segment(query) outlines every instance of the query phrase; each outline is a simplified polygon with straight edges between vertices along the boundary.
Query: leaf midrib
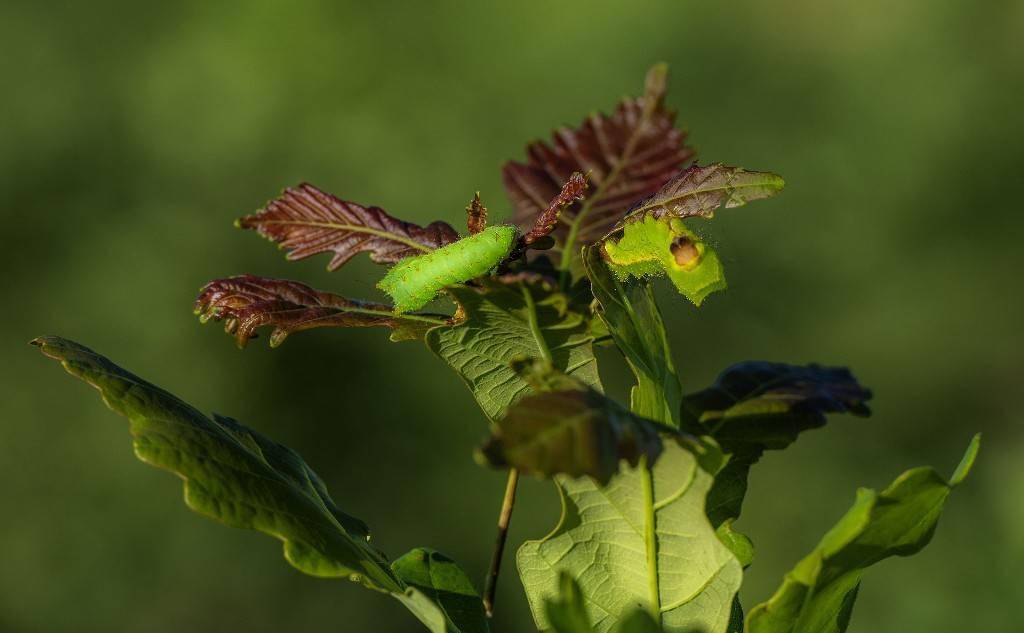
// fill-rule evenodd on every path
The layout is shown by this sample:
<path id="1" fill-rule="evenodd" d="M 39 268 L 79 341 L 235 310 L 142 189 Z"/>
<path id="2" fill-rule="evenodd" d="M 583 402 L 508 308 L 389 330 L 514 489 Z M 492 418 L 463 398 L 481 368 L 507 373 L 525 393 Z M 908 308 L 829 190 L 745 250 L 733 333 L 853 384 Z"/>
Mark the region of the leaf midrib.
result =
<path id="1" fill-rule="evenodd" d="M 305 226 L 368 234 L 404 244 L 427 253 L 436 249 L 411 239 L 395 234 L 361 225 L 343 224 L 336 223 L 298 220 L 260 220 L 259 225 L 282 225 Z"/>

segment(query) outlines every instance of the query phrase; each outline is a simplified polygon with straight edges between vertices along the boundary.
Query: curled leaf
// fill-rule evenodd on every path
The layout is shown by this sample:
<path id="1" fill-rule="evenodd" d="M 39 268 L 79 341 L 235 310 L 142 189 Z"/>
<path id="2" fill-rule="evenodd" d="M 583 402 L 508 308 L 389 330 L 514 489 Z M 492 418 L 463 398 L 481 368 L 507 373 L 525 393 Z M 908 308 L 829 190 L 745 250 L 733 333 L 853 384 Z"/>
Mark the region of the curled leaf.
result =
<path id="1" fill-rule="evenodd" d="M 584 250 L 584 264 L 595 302 L 595 314 L 604 326 L 604 334 L 612 338 L 615 344 L 625 357 L 638 382 L 631 390 L 631 408 L 634 412 L 674 427 L 679 426 L 682 391 L 674 365 L 665 326 L 650 283 L 645 280 L 623 281 L 612 273 L 600 253 L 600 247 L 595 245 Z"/>
<path id="2" fill-rule="evenodd" d="M 275 347 L 283 342 L 287 336 L 294 332 L 323 327 L 387 327 L 393 330 L 392 341 L 422 339 L 427 329 L 446 322 L 446 318 L 435 315 L 395 315 L 393 309 L 387 305 L 352 300 L 336 295 L 316 290 L 299 282 L 248 275 L 212 280 L 204 286 L 195 304 L 195 311 L 204 322 L 211 319 L 224 321 L 226 332 L 234 335 L 240 347 L 244 347 L 260 327 L 271 327 L 270 344 Z"/>
<path id="3" fill-rule="evenodd" d="M 641 221 L 648 217 L 660 218 L 665 217 L 683 218 L 696 216 L 711 217 L 717 209 L 743 206 L 749 202 L 774 196 L 783 189 L 785 182 L 780 176 L 769 172 L 756 172 L 717 163 L 705 166 L 692 165 L 671 179 L 652 196 L 630 211 L 624 220 L 615 226 L 614 231 L 620 230 L 627 223 Z"/>
<path id="4" fill-rule="evenodd" d="M 586 176 L 579 172 L 574 172 L 563 185 L 561 190 L 549 203 L 546 209 L 537 216 L 533 226 L 523 237 L 523 241 L 526 245 L 530 245 L 547 236 L 555 229 L 562 211 L 574 203 L 583 199 L 587 184 Z"/>
<path id="5" fill-rule="evenodd" d="M 336 270 L 358 253 L 368 252 L 372 261 L 383 264 L 393 263 L 410 256 L 425 253 L 458 240 L 459 234 L 446 222 L 436 221 L 424 227 L 397 219 L 378 207 L 367 207 L 340 199 L 305 182 L 296 187 L 286 189 L 281 196 L 271 201 L 261 210 L 236 221 L 238 227 L 254 230 L 288 251 L 288 260 L 303 259 L 319 253 L 332 252 L 333 256 L 328 265 L 328 270 Z"/>
<path id="6" fill-rule="evenodd" d="M 643 97 L 625 99 L 611 115 L 593 113 L 577 128 L 562 127 L 553 132 L 551 144 L 537 140 L 526 147 L 527 162 L 509 161 L 502 170 L 503 183 L 515 208 L 514 221 L 524 228 L 531 226 L 575 172 L 587 173 L 593 185 L 583 199 L 564 211 L 554 235 L 559 247 L 575 252 L 572 242 L 586 244 L 601 237 L 637 202 L 658 191 L 695 153 L 685 145 L 686 134 L 674 127 L 675 113 L 664 107 L 667 66 L 659 63 L 648 72 Z"/>

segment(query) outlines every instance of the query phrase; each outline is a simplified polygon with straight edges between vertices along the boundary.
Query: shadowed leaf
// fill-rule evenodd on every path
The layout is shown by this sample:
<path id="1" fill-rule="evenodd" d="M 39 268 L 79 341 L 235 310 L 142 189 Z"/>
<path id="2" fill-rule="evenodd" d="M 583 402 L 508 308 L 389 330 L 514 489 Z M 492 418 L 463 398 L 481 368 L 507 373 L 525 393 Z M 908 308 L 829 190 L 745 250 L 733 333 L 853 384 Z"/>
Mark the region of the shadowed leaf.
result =
<path id="1" fill-rule="evenodd" d="M 440 608 L 441 613 L 435 613 L 436 622 L 434 626 L 440 630 L 445 625 L 444 618 L 436 618 L 442 614 L 450 623 L 457 623 L 462 632 L 484 632 L 489 628 L 480 597 L 464 571 L 452 560 L 440 552 L 427 548 L 417 548 L 404 555 L 392 563 L 392 570 L 407 586 L 415 588 Z"/>
<path id="2" fill-rule="evenodd" d="M 569 573 L 562 573 L 559 578 L 559 592 L 557 597 L 546 601 L 545 609 L 552 633 L 595 633 L 595 629 L 586 611 L 583 594 L 578 584 Z M 637 607 L 624 618 L 614 630 L 614 633 L 663 633 L 661 629 L 647 611 Z M 701 633 L 697 629 L 686 633 Z"/>
<path id="3" fill-rule="evenodd" d="M 562 127 L 553 132 L 551 144 L 536 140 L 527 146 L 527 162 L 510 161 L 503 167 L 502 176 L 506 190 L 515 207 L 514 221 L 524 228 L 530 227 L 575 171 L 588 174 L 592 186 L 583 199 L 564 211 L 554 235 L 559 248 L 568 247 L 570 257 L 576 252 L 574 245 L 591 243 L 602 236 L 638 201 L 658 191 L 694 154 L 685 144 L 686 134 L 674 127 L 675 114 L 664 107 L 667 67 L 660 63 L 648 72 L 643 97 L 625 99 L 611 115 L 593 113 L 577 128 Z"/>
<path id="4" fill-rule="evenodd" d="M 742 443 L 753 444 L 772 449 L 782 449 L 794 441 L 800 432 L 825 425 L 827 413 L 848 413 L 863 417 L 871 414 L 867 402 L 873 395 L 860 384 L 848 369 L 840 367 L 826 367 L 815 364 L 801 366 L 761 361 L 747 361 L 731 366 L 722 372 L 711 387 L 685 396 L 684 407 L 687 415 L 699 421 L 704 431 L 711 434 L 720 442 L 733 444 Z"/>
<path id="5" fill-rule="evenodd" d="M 545 476 L 566 475 L 570 477 L 589 476 L 605 485 L 618 470 L 623 460 L 635 467 L 643 456 L 648 464 L 654 464 L 664 449 L 660 433 L 678 436 L 679 431 L 635 415 L 600 393 L 565 375 L 549 369 L 546 377 L 525 377 L 538 393 L 526 396 L 510 407 L 505 415 L 492 430 L 492 435 L 480 449 L 480 454 L 491 466 L 515 468 L 522 472 Z"/>
<path id="6" fill-rule="evenodd" d="M 333 294 L 319 291 L 299 282 L 245 275 L 213 280 L 204 286 L 195 304 L 195 311 L 204 322 L 210 319 L 225 321 L 225 331 L 234 335 L 240 347 L 244 347 L 260 327 L 271 327 L 270 346 L 278 346 L 291 333 L 320 327 L 385 327 L 393 329 L 391 337 L 393 341 L 421 339 L 429 328 L 446 322 L 446 317 L 435 315 L 396 315 L 390 306 L 375 303 L 352 300 Z"/>
<path id="7" fill-rule="evenodd" d="M 745 629 L 748 633 L 843 633 L 848 625 L 853 604 L 864 570 L 890 556 L 907 556 L 917 553 L 931 540 L 948 495 L 967 475 L 978 451 L 980 438 L 976 436 L 971 442 L 959 467 L 948 482 L 932 468 L 916 468 L 902 474 L 881 493 L 865 488 L 859 489 L 854 505 L 824 537 L 815 549 L 789 572 L 771 599 L 754 607 L 748 614 Z"/>
<path id="8" fill-rule="evenodd" d="M 871 398 L 871 392 L 860 385 L 848 369 L 815 365 L 799 366 L 761 361 L 748 361 L 731 366 L 722 372 L 711 387 L 686 396 L 683 402 L 683 416 L 691 433 L 712 435 L 729 457 L 723 469 L 717 474 L 707 502 L 707 512 L 720 537 L 746 566 L 753 559 L 753 546 L 746 536 L 733 530 L 732 524 L 739 518 L 747 488 L 750 468 L 761 458 L 765 450 L 782 450 L 795 441 L 801 432 L 823 426 L 829 413 L 849 413 L 862 417 L 871 414 L 866 402 Z"/>
<path id="9" fill-rule="evenodd" d="M 366 207 L 352 202 L 344 201 L 305 182 L 294 188 L 287 188 L 281 196 L 269 202 L 262 210 L 239 219 L 236 224 L 242 228 L 255 230 L 288 251 L 288 260 L 299 260 L 319 253 L 332 252 L 333 256 L 328 265 L 328 270 L 335 270 L 359 253 L 368 252 L 372 261 L 383 264 L 396 262 L 406 257 L 425 253 L 458 240 L 459 234 L 446 222 L 436 221 L 425 227 L 396 219 L 378 207 Z"/>
<path id="10" fill-rule="evenodd" d="M 62 338 L 49 336 L 32 341 L 46 355 L 59 361 L 68 372 L 98 389 L 108 407 L 129 420 L 135 453 L 140 460 L 178 475 L 184 481 L 185 503 L 196 512 L 232 527 L 256 530 L 282 540 L 285 559 L 303 573 L 326 578 L 348 578 L 374 590 L 391 594 L 406 605 L 433 633 L 485 633 L 488 627 L 462 613 L 436 602 L 414 583 L 405 581 L 403 572 L 393 571 L 384 554 L 370 543 L 367 524 L 337 508 L 322 481 L 297 453 L 228 417 L 206 415 L 164 390 L 127 371 L 84 346 Z M 466 593 L 464 584 L 447 580 L 433 589 Z M 450 568 L 445 576 L 450 579 L 457 575 Z"/>
<path id="11" fill-rule="evenodd" d="M 773 173 L 748 171 L 742 168 L 715 163 L 707 166 L 692 165 L 674 177 L 652 196 L 630 211 L 622 223 L 617 224 L 614 230 L 621 230 L 623 223 L 639 221 L 647 217 L 661 218 L 666 217 L 684 218 L 696 216 L 711 217 L 717 209 L 743 206 L 749 202 L 774 196 L 782 190 L 785 183 L 781 177 Z"/>

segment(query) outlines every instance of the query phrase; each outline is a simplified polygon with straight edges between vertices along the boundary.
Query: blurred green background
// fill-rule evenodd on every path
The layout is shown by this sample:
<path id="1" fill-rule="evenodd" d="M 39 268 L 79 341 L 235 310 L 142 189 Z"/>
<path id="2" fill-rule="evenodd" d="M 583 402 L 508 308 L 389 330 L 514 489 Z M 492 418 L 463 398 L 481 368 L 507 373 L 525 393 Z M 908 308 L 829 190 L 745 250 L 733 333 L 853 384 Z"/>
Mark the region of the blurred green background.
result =
<path id="1" fill-rule="evenodd" d="M 521 158 L 525 142 L 639 91 L 646 67 L 661 59 L 671 63 L 670 100 L 702 158 L 779 172 L 789 181 L 782 197 L 721 214 L 708 229 L 725 259 L 731 288 L 698 311 L 666 291 L 662 297 L 686 386 L 700 388 L 728 363 L 750 358 L 849 365 L 877 393 L 871 420 L 838 419 L 757 467 L 741 526 L 760 547 L 742 593 L 748 604 L 763 598 L 850 504 L 857 485 L 882 486 L 905 468 L 928 463 L 950 471 L 974 431 L 985 431 L 982 455 L 973 477 L 952 499 L 932 545 L 916 558 L 889 560 L 866 576 L 852 632 L 1007 631 L 1019 626 L 1024 556 L 1024 435 L 1022 431 L 1024 218 L 1018 198 L 1024 164 L 1024 3 L 994 0 L 599 3 L 77 2 L 7 2 L 0 5 L 0 211 L 3 215 L 0 509 L 0 630 L 17 632 L 198 631 L 417 631 L 419 625 L 396 602 L 342 582 L 306 578 L 282 563 L 278 543 L 261 535 L 227 529 L 184 510 L 178 480 L 134 461 L 125 422 L 106 410 L 93 393 L 24 344 L 35 335 L 52 332 L 80 340 L 204 409 L 230 414 L 295 448 L 321 473 L 341 506 L 372 524 L 377 543 L 393 556 L 421 544 L 444 550 L 480 578 L 489 556 L 505 475 L 476 467 L 470 450 L 485 433 L 484 421 L 460 381 L 419 344 L 389 344 L 383 330 L 327 330 L 296 335 L 275 351 L 259 340 L 241 353 L 217 326 L 199 327 L 190 310 L 199 285 L 211 278 L 244 272 L 293 278 L 355 296 L 371 297 L 382 270 L 364 260 L 329 275 L 324 257 L 291 264 L 257 235 L 232 230 L 231 220 L 304 179 L 351 200 L 377 204 L 408 220 L 461 222 L 464 205 L 478 188 L 498 219 L 507 213 L 498 170 L 507 158 Z M 547 532 L 557 520 L 557 500 L 549 484 L 527 481 L 513 522 L 512 545 Z M 510 554 L 501 586 L 495 632 L 533 630 Z M 602 370 L 615 393 L 624 393 L 626 376 L 614 355 L 605 355 Z"/>

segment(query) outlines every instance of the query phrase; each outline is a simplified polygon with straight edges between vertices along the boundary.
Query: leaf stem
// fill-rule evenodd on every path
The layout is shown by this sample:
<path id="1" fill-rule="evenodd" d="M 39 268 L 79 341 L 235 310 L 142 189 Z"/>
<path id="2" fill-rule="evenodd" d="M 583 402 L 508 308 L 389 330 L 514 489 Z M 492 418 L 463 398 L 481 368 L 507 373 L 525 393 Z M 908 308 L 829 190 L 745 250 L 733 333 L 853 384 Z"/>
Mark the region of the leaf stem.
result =
<path id="1" fill-rule="evenodd" d="M 641 476 L 641 484 L 643 491 L 645 515 L 644 526 L 644 537 L 646 548 L 648 583 L 651 603 L 650 610 L 660 629 L 661 619 L 660 588 L 657 556 L 656 513 L 654 498 L 653 478 L 646 456 L 640 459 L 639 469 Z"/>
<path id="2" fill-rule="evenodd" d="M 542 358 L 545 361 L 549 364 L 553 364 L 553 356 L 540 328 L 535 302 L 529 289 L 525 284 L 521 284 L 521 290 L 527 310 L 527 318 L 528 326 L 535 340 Z"/>
<path id="3" fill-rule="evenodd" d="M 487 617 L 492 618 L 498 579 L 504 550 L 507 539 L 511 517 L 514 506 L 519 474 L 517 470 L 513 468 L 509 472 L 506 488 L 501 509 L 498 520 L 498 532 L 488 574 L 485 583 L 483 603 Z"/>

